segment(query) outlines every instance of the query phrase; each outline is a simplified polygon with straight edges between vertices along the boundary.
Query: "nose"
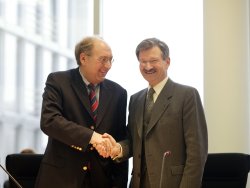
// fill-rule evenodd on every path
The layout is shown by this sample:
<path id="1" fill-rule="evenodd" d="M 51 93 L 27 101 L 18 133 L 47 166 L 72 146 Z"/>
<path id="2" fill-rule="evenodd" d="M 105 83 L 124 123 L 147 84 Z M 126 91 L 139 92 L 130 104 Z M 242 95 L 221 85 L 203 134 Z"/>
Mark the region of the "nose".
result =
<path id="1" fill-rule="evenodd" d="M 149 70 L 152 68 L 152 64 L 150 62 L 146 62 L 143 64 L 144 68 L 144 69 Z"/>
<path id="2" fill-rule="evenodd" d="M 112 60 L 109 60 L 104 64 L 105 68 L 110 69 L 112 66 Z"/>

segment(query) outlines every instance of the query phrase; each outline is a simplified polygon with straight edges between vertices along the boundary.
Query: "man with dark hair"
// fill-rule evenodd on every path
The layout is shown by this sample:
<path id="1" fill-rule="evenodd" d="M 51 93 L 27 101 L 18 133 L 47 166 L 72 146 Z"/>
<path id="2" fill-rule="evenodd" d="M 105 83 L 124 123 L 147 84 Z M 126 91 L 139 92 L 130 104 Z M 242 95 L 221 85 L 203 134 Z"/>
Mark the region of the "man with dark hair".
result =
<path id="1" fill-rule="evenodd" d="M 129 135 L 128 139 L 117 143 L 108 133 L 103 137 L 108 138 L 112 141 L 113 148 L 110 154 L 117 162 L 126 160 L 133 155 L 133 167 L 131 185 L 134 188 L 167 188 L 200 188 L 204 167 L 206 161 L 208 149 L 208 141 L 206 121 L 202 105 L 198 91 L 194 88 L 176 83 L 169 78 L 167 72 L 170 63 L 169 50 L 167 45 L 162 41 L 156 38 L 149 38 L 142 41 L 136 48 L 136 55 L 140 65 L 140 72 L 144 78 L 149 84 L 147 88 L 131 96 L 129 104 L 129 108 L 128 127 Z M 106 155 L 105 151 L 100 148 L 99 153 Z"/>

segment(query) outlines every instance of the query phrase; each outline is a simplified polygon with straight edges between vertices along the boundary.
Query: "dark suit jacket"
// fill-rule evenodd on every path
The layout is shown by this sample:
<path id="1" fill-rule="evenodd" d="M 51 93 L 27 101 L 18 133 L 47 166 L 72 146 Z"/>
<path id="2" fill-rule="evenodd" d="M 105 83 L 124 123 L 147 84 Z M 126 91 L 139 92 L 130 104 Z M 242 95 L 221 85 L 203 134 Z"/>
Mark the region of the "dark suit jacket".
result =
<path id="1" fill-rule="evenodd" d="M 177 188 L 200 188 L 204 165 L 207 157 L 208 143 L 206 122 L 201 101 L 197 90 L 191 87 L 181 85 L 173 82 L 169 78 L 166 84 L 157 99 L 152 110 L 152 115 L 147 130 L 145 140 L 145 155 L 151 188 L 158 188 L 162 180 L 162 187 Z M 131 139 L 121 142 L 123 148 L 124 160 L 133 155 L 133 164 L 132 181 L 131 183 L 133 188 L 138 188 L 140 181 L 140 164 L 141 158 L 143 117 L 144 105 L 147 89 L 145 89 L 130 97 L 128 126 L 130 138 Z M 167 151 L 172 152 L 165 160 L 164 166 L 162 167 L 163 154 Z M 163 173 L 161 181 L 161 169 Z"/>
<path id="2" fill-rule="evenodd" d="M 48 76 L 45 89 L 43 96 L 43 100 L 41 118 L 41 128 L 45 134 L 49 136 L 46 150 L 44 156 L 37 179 L 36 184 L 36 188 L 53 188 L 57 187 L 64 188 L 80 188 L 85 180 L 86 174 L 90 171 L 92 183 L 92 187 L 97 188 L 126 187 L 127 183 L 128 167 L 128 162 L 119 164 L 115 164 L 110 158 L 106 159 L 101 157 L 89 144 L 93 131 L 90 127 L 95 124 L 92 118 L 90 104 L 86 87 L 77 68 L 67 71 L 52 73 Z M 107 79 L 100 84 L 100 90 L 98 112 L 95 131 L 99 133 L 110 133 L 115 139 L 120 140 L 125 138 L 126 130 L 126 117 L 127 91 L 117 84 Z"/>

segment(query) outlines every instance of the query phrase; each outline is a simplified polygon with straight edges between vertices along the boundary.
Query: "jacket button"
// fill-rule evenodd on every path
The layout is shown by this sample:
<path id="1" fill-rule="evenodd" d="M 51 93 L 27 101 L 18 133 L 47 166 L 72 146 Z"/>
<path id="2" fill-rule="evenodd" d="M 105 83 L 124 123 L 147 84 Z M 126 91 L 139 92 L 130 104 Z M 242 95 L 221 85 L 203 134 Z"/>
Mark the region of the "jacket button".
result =
<path id="1" fill-rule="evenodd" d="M 94 126 L 90 126 L 91 129 L 94 130 Z"/>
<path id="2" fill-rule="evenodd" d="M 83 166 L 83 170 L 86 171 L 88 169 L 87 166 Z"/>

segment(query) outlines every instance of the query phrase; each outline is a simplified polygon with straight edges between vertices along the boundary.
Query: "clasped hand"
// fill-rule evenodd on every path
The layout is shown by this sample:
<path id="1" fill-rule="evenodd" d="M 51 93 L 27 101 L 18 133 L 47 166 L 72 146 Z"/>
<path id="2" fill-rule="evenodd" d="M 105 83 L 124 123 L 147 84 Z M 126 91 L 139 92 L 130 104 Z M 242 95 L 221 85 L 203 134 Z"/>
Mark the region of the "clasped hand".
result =
<path id="1" fill-rule="evenodd" d="M 120 154 L 121 150 L 120 146 L 112 136 L 106 133 L 105 133 L 102 135 L 98 133 L 94 132 L 90 142 L 100 155 L 105 158 L 111 157 L 112 159 Z"/>

